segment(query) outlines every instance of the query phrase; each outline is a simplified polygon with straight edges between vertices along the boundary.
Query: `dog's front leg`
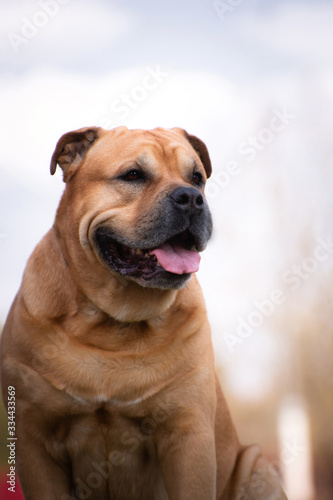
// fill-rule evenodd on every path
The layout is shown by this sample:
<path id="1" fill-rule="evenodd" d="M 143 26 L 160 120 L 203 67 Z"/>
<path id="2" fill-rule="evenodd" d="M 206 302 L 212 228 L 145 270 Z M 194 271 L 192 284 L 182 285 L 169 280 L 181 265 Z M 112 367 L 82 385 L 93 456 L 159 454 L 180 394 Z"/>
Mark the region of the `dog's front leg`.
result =
<path id="1" fill-rule="evenodd" d="M 17 442 L 17 464 L 20 481 L 25 500 L 73 500 L 77 497 L 71 495 L 71 477 L 50 457 L 42 443 L 33 437 L 33 433 L 21 431 L 19 427 Z"/>
<path id="2" fill-rule="evenodd" d="M 186 433 L 176 432 L 171 436 L 162 440 L 158 446 L 158 453 L 163 477 L 168 495 L 170 500 L 215 500 L 216 496 L 216 466 L 215 441 L 213 429 L 208 434 L 207 429 L 199 429 L 194 432 Z"/>

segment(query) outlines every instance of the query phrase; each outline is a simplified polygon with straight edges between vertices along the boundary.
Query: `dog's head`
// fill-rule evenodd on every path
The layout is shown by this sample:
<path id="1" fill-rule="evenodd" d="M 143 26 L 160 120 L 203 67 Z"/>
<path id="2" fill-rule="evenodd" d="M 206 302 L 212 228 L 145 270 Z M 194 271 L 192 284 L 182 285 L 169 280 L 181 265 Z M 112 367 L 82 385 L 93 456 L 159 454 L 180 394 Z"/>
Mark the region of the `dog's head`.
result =
<path id="1" fill-rule="evenodd" d="M 66 187 L 65 195 L 66 209 L 61 210 L 62 226 L 67 232 L 66 238 L 72 240 L 67 244 L 69 252 L 79 253 L 75 244 L 79 243 L 91 264 L 102 266 L 107 271 L 145 287 L 168 289 L 181 288 L 199 267 L 200 253 L 205 248 L 212 232 L 212 221 L 204 193 L 205 182 L 211 173 L 211 164 L 207 148 L 202 141 L 181 129 L 128 130 L 125 126 L 108 131 L 93 127 L 70 132 L 61 137 L 51 160 L 51 174 L 55 172 L 57 164 L 62 168 Z"/>

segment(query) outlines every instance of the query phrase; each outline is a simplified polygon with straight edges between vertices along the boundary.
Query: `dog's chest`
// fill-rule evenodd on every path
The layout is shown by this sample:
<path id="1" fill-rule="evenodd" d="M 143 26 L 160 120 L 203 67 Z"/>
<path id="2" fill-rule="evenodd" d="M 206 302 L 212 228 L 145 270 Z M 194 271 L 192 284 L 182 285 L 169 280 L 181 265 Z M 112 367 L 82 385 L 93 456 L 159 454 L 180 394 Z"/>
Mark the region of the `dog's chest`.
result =
<path id="1" fill-rule="evenodd" d="M 69 420 L 60 421 L 50 443 L 54 457 L 62 462 L 68 458 L 72 472 L 73 491 L 80 499 L 84 490 L 91 500 L 107 500 L 111 498 L 125 498 L 129 500 L 134 500 L 144 498 L 148 500 L 167 498 L 163 492 L 164 488 L 159 469 L 155 439 L 163 420 L 162 415 L 143 414 L 135 411 L 134 406 L 128 412 L 126 408 L 118 408 L 116 403 L 109 402 L 101 404 L 85 414 L 81 413 Z"/>

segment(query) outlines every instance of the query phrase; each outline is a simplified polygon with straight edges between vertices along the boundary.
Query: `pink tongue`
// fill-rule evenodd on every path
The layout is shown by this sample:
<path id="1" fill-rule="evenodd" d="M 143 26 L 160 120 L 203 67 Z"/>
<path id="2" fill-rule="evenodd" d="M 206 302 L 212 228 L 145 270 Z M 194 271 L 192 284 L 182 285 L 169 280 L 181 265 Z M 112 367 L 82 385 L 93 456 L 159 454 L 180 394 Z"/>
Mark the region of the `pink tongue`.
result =
<path id="1" fill-rule="evenodd" d="M 159 263 L 165 270 L 170 272 L 176 274 L 192 273 L 198 271 L 201 257 L 199 253 L 195 251 L 187 250 L 181 247 L 173 246 L 166 243 L 155 249 L 150 251 L 149 253 L 156 256 Z"/>

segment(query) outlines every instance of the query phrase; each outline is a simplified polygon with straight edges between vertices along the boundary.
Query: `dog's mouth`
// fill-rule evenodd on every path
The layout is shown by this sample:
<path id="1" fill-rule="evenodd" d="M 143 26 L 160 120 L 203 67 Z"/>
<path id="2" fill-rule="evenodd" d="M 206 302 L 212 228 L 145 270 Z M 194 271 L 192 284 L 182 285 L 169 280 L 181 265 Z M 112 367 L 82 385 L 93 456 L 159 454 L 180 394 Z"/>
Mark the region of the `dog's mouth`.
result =
<path id="1" fill-rule="evenodd" d="M 176 235 L 159 245 L 151 248 L 139 248 L 128 246 L 116 240 L 107 228 L 99 227 L 95 234 L 95 242 L 100 254 L 109 266 L 123 276 L 138 277 L 145 280 L 148 280 L 160 273 L 166 272 L 178 275 L 190 274 L 199 270 L 200 255 L 196 248 L 196 237 L 188 230 Z"/>

